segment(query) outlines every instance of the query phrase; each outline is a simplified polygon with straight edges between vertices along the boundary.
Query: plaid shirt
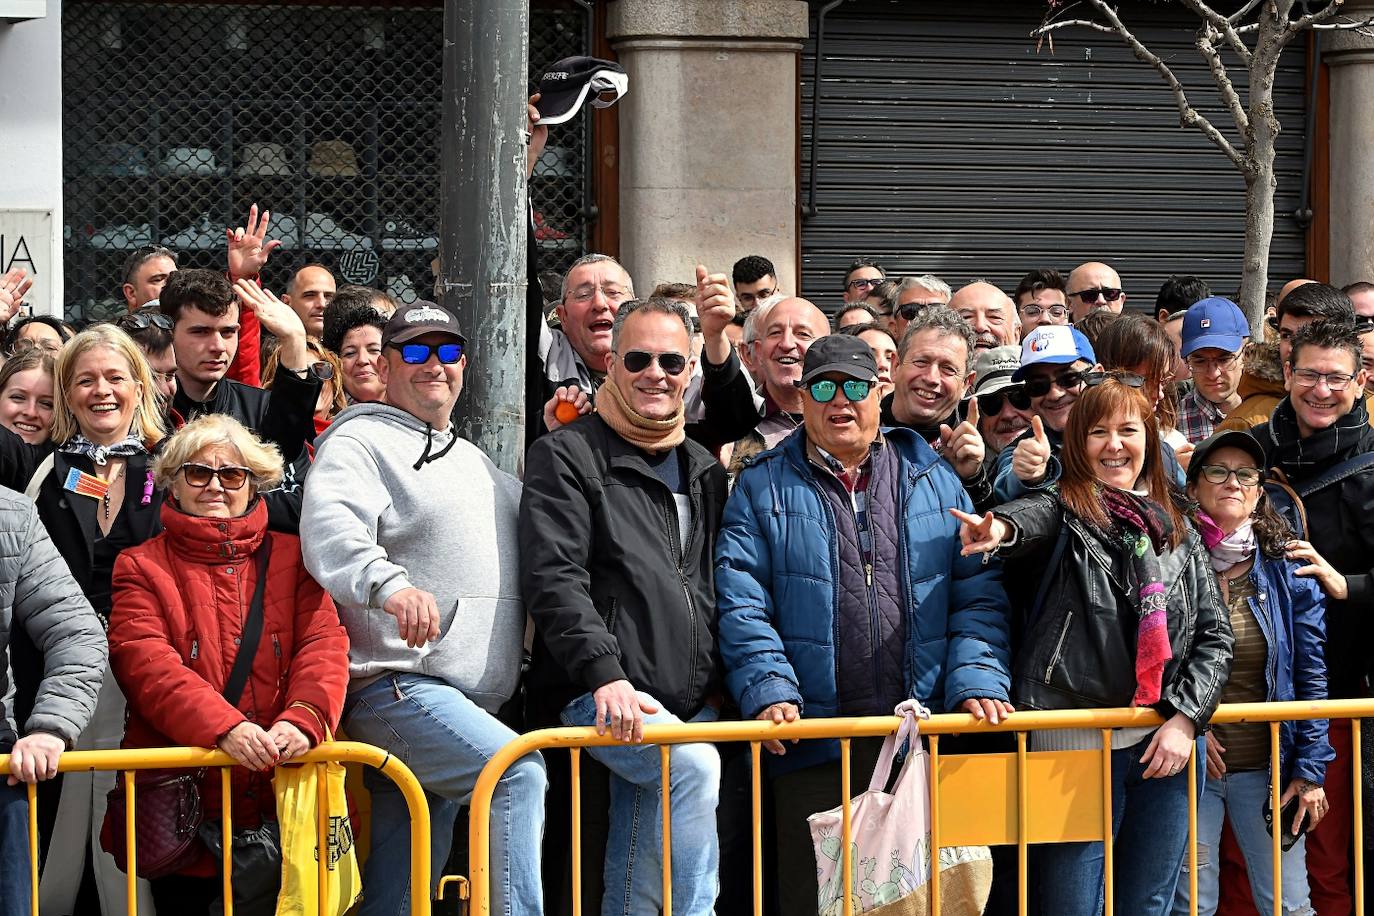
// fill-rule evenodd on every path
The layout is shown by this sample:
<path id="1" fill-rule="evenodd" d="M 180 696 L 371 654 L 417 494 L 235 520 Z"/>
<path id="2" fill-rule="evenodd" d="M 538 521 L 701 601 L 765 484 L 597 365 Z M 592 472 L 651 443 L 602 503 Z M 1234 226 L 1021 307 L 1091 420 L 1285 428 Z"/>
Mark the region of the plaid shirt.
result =
<path id="1" fill-rule="evenodd" d="M 1199 443 L 1213 434 L 1217 426 L 1226 416 L 1225 411 L 1205 398 L 1194 388 L 1183 396 L 1179 401 L 1176 428 L 1191 444 Z"/>

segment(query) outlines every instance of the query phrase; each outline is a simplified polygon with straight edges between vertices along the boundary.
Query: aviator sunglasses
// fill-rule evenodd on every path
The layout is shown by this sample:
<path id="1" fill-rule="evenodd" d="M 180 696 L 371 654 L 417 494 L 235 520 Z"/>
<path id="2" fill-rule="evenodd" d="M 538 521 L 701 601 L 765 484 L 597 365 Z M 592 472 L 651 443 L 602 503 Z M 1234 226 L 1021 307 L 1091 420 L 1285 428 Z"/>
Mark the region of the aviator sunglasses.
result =
<path id="1" fill-rule="evenodd" d="M 640 350 L 629 350 L 621 357 L 621 361 L 627 371 L 634 373 L 639 373 L 647 369 L 651 362 L 656 361 L 662 370 L 669 376 L 677 376 L 685 370 L 687 365 L 687 359 L 684 355 L 673 352 L 654 353 Z"/>

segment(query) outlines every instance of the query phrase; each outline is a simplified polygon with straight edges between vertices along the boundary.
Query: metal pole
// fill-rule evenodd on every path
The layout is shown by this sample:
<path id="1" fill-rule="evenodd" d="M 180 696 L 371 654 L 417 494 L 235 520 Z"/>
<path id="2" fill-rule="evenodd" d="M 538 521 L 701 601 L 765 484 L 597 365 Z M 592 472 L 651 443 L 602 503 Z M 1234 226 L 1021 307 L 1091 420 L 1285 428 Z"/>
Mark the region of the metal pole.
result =
<path id="1" fill-rule="evenodd" d="M 440 293 L 443 304 L 456 314 L 468 342 L 465 388 L 455 416 L 459 432 L 484 451 L 498 467 L 514 474 L 523 451 L 525 396 L 525 308 L 527 256 L 526 118 L 529 0 L 446 0 L 444 16 L 440 261 Z"/>

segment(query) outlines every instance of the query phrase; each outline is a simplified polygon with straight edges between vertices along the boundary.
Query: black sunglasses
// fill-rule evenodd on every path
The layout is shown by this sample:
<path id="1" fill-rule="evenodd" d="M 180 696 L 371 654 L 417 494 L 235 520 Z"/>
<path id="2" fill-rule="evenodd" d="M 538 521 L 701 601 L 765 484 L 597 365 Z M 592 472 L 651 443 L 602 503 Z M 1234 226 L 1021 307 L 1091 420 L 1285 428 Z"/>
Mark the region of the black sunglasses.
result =
<path id="1" fill-rule="evenodd" d="M 458 363 L 464 352 L 464 343 L 453 342 L 438 344 L 408 343 L 393 347 L 400 351 L 404 363 L 412 365 L 423 365 L 429 361 L 431 355 L 437 354 L 440 364 L 451 365 Z"/>
<path id="2" fill-rule="evenodd" d="M 1067 391 L 1078 387 L 1083 384 L 1086 371 L 1071 371 L 1059 375 L 1053 378 L 1038 377 L 1026 379 L 1024 383 L 1024 388 L 1027 395 L 1031 397 L 1042 397 L 1048 394 L 1054 384 Z"/>
<path id="3" fill-rule="evenodd" d="M 1096 301 L 1100 298 L 1108 302 L 1115 302 L 1121 297 L 1123 290 L 1119 288 L 1103 287 L 1097 287 L 1070 293 L 1069 295 L 1078 298 L 1085 303 Z"/>
<path id="4" fill-rule="evenodd" d="M 1145 382 L 1144 377 L 1138 374 L 1116 370 L 1107 370 L 1109 371 L 1087 372 L 1082 373 L 1081 380 L 1086 387 L 1095 387 L 1102 384 L 1110 379 L 1132 388 L 1139 389 L 1143 388 Z"/>
<path id="5" fill-rule="evenodd" d="M 870 380 L 846 379 L 841 383 L 828 379 L 819 379 L 805 386 L 809 391 L 813 399 L 818 403 L 828 403 L 834 399 L 838 391 L 842 388 L 847 400 L 851 402 L 863 401 L 867 398 L 874 383 Z"/>
<path id="6" fill-rule="evenodd" d="M 116 326 L 123 330 L 130 331 L 142 331 L 150 326 L 154 326 L 171 333 L 174 327 L 173 323 L 169 316 L 158 312 L 138 312 L 121 316 L 115 322 Z"/>
<path id="7" fill-rule="evenodd" d="M 992 417 L 1001 413 L 1005 403 L 1010 403 L 1013 408 L 1022 411 L 1029 410 L 1031 404 L 1030 397 L 1023 384 L 1016 384 L 991 393 L 976 395 L 977 402 L 980 414 L 985 417 Z"/>
<path id="8" fill-rule="evenodd" d="M 628 372 L 637 373 L 646 370 L 650 363 L 656 361 L 662 370 L 669 376 L 677 376 L 685 370 L 687 365 L 687 359 L 684 355 L 672 352 L 654 353 L 638 350 L 627 351 L 620 359 Z"/>
<path id="9" fill-rule="evenodd" d="M 914 319 L 919 312 L 927 308 L 940 307 L 946 307 L 947 303 L 939 301 L 934 301 L 930 302 L 914 302 L 905 304 L 898 307 L 897 312 L 904 320 L 910 321 Z"/>
<path id="10" fill-rule="evenodd" d="M 188 485 L 197 488 L 207 487 L 212 478 L 217 477 L 225 490 L 235 491 L 243 487 L 251 475 L 251 470 L 245 467 L 229 466 L 214 468 L 196 463 L 184 463 L 179 469 Z"/>

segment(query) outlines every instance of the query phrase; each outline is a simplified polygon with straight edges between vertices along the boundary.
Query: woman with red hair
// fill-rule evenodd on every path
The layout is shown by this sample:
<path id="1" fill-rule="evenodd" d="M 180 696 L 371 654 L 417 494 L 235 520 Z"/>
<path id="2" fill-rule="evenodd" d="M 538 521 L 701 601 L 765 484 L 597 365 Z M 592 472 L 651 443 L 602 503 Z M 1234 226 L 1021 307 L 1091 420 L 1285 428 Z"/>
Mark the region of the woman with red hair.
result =
<path id="1" fill-rule="evenodd" d="M 1164 726 L 1116 729 L 1111 736 L 1115 911 L 1140 916 L 1168 914 L 1188 837 L 1188 762 L 1203 759 L 1203 732 L 1220 699 L 1231 665 L 1233 636 L 1203 542 L 1182 514 L 1183 497 L 1166 475 L 1153 407 L 1142 391 L 1144 378 L 1126 372 L 1089 373 L 1065 428 L 1059 487 L 1002 505 L 981 518 L 958 512 L 965 554 L 994 551 L 1010 561 L 1007 582 L 1017 582 L 1016 566 L 1024 564 L 1027 583 L 1039 583 L 1021 626 L 1021 644 L 1014 664 L 1013 701 L 1019 709 L 1058 709 L 1136 706 L 1153 708 L 1165 719 Z M 1044 912 L 1089 916 L 1102 912 L 1104 853 L 1101 843 L 1063 843 L 1038 850 Z M 1101 750 L 1103 738 L 1099 729 L 1040 731 L 1030 735 L 1032 750 Z M 1206 767 L 1197 766 L 1197 785 L 1201 789 Z"/>

